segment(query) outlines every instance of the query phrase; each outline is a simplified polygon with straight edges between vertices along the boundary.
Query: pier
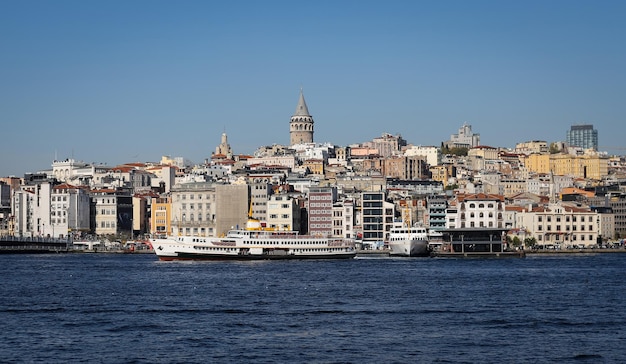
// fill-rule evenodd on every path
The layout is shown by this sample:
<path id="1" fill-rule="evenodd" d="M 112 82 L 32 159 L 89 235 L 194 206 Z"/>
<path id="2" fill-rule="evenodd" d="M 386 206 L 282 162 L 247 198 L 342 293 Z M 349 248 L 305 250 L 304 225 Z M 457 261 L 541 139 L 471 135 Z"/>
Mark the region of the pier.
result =
<path id="1" fill-rule="evenodd" d="M 61 239 L 42 237 L 24 237 L 2 236 L 0 239 L 0 254 L 13 254 L 20 253 L 25 254 L 48 253 L 64 253 L 70 251 L 72 242 L 66 239 Z"/>

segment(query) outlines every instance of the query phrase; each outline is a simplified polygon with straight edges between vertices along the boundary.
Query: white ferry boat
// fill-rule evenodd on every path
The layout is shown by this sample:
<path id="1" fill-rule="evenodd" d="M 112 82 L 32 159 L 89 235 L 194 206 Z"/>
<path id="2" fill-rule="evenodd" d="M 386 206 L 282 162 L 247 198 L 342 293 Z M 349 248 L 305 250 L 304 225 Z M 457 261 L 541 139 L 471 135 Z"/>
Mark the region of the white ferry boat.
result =
<path id="1" fill-rule="evenodd" d="M 391 228 L 388 242 L 389 252 L 390 256 L 406 256 L 410 257 L 423 256 L 429 256 L 430 252 L 429 248 L 428 233 L 426 228 L 420 225 L 410 226 L 403 224 L 400 226 L 394 226 Z"/>
<path id="2" fill-rule="evenodd" d="M 295 231 L 266 230 L 249 226 L 245 229 L 230 230 L 225 237 L 207 237 L 183 236 L 149 239 L 154 251 L 160 260 L 164 261 L 173 260 L 254 260 L 281 259 L 346 259 L 355 258 L 356 252 L 353 239 L 298 235 Z"/>

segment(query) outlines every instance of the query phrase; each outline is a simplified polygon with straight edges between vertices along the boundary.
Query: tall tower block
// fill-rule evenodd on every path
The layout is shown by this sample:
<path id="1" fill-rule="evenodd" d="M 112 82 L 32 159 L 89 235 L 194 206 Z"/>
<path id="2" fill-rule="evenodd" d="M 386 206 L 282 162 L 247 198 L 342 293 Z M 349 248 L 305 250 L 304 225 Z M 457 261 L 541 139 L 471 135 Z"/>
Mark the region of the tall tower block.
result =
<path id="1" fill-rule="evenodd" d="M 314 124 L 313 117 L 310 115 L 301 89 L 298 103 L 294 114 L 291 118 L 290 125 L 290 145 L 309 143 L 313 143 Z"/>

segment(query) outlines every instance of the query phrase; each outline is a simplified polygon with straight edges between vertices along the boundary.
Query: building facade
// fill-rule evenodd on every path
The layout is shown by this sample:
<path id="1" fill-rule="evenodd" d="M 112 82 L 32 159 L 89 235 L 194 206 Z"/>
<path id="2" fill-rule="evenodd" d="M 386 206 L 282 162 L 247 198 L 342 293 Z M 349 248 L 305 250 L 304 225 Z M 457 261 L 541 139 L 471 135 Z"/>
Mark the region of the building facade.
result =
<path id="1" fill-rule="evenodd" d="M 117 236 L 124 235 L 128 237 L 132 236 L 132 198 L 127 190 L 115 189 L 100 189 L 91 191 L 91 199 L 93 222 L 94 224 L 91 230 L 97 235 L 103 236 L 107 235 L 112 236 Z"/>
<path id="2" fill-rule="evenodd" d="M 328 236 L 332 235 L 333 227 L 332 223 L 333 219 L 333 205 L 337 198 L 337 189 L 334 187 L 311 187 L 309 190 L 308 209 L 307 207 L 309 221 L 308 226 L 308 231 L 310 235 Z"/>
<path id="3" fill-rule="evenodd" d="M 457 208 L 455 220 L 456 222 L 456 228 L 503 228 L 504 217 L 503 214 L 505 210 L 504 197 L 501 195 L 494 195 L 479 193 L 477 194 L 458 194 L 456 198 L 457 202 Z"/>
<path id="4" fill-rule="evenodd" d="M 151 213 L 150 233 L 154 234 L 165 235 L 171 234 L 173 233 L 171 225 L 172 216 L 171 211 L 172 211 L 171 196 L 157 198 L 152 200 Z"/>
<path id="5" fill-rule="evenodd" d="M 287 194 L 276 194 L 269 197 L 267 204 L 267 216 L 266 221 L 268 227 L 279 230 L 287 230 L 300 231 L 301 211 L 298 200 Z"/>
<path id="6" fill-rule="evenodd" d="M 333 227 L 332 236 L 348 238 L 355 238 L 354 225 L 354 202 L 351 200 L 345 200 L 343 201 L 339 201 L 334 204 L 332 210 L 333 210 L 332 223 Z"/>
<path id="7" fill-rule="evenodd" d="M 598 150 L 598 131 L 590 124 L 582 124 L 580 125 L 572 125 L 566 134 L 566 143 L 570 146 L 577 147 L 585 149 L 589 149 Z"/>
<path id="8" fill-rule="evenodd" d="M 393 224 L 394 216 L 394 204 L 386 201 L 386 194 L 383 192 L 363 192 L 361 195 L 361 213 L 362 237 L 364 244 L 368 244 L 381 243 L 387 240 L 389 236 L 389 232 Z"/>
<path id="9" fill-rule="evenodd" d="M 516 214 L 517 224 L 517 228 L 523 229 L 536 239 L 537 245 L 549 245 L 558 246 L 562 248 L 577 247 L 586 247 L 595 246 L 598 242 L 600 223 L 600 217 L 598 213 L 586 208 L 576 207 L 559 204 L 548 204 L 550 205 L 524 209 Z"/>

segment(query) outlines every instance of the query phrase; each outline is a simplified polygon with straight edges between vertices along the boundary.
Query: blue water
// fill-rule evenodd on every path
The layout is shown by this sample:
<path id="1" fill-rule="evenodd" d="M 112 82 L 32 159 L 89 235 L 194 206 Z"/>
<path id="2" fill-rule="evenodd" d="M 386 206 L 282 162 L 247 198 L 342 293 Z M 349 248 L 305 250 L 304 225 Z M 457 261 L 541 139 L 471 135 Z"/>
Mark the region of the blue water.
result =
<path id="1" fill-rule="evenodd" d="M 626 254 L 611 254 L 561 257 L 533 256 L 522 259 L 360 259 L 345 261 L 180 262 L 158 262 L 153 255 L 71 254 L 63 255 L 0 255 L 0 362 L 198 363 L 221 362 L 387 363 L 430 362 L 449 363 L 534 363 L 538 362 L 613 363 L 626 362 Z"/>

